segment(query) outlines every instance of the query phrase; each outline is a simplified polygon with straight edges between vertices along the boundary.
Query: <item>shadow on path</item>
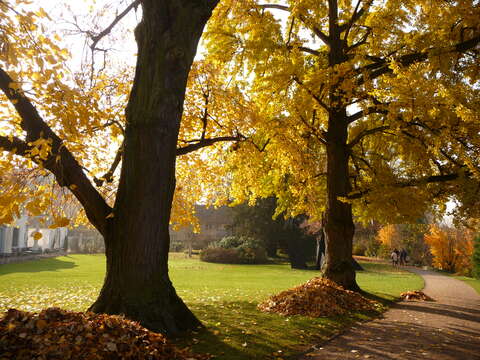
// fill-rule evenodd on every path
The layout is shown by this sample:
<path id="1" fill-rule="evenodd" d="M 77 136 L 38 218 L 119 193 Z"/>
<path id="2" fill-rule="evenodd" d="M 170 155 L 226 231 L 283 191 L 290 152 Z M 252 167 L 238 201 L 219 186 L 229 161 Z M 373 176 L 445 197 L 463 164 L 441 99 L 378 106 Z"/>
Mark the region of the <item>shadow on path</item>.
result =
<path id="1" fill-rule="evenodd" d="M 323 345 L 317 345 L 315 349 L 299 359 L 330 360 L 370 359 L 379 360 L 480 360 L 480 296 L 466 284 L 456 279 L 416 269 L 411 269 L 425 279 L 425 292 L 437 300 L 436 302 L 404 301 L 394 305 L 384 314 L 384 318 L 358 325 L 350 329 L 340 336 Z"/>

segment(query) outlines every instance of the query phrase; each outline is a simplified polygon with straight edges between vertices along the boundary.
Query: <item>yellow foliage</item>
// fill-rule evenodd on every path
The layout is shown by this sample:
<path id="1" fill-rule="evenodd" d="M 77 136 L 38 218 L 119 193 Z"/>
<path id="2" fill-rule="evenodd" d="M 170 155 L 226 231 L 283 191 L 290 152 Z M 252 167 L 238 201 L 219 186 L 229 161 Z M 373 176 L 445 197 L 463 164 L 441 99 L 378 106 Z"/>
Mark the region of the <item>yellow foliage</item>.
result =
<path id="1" fill-rule="evenodd" d="M 382 227 L 379 231 L 377 237 L 380 243 L 384 245 L 385 247 L 393 249 L 394 248 L 400 249 L 401 247 L 401 239 L 399 231 L 397 229 L 396 225 L 392 224 L 390 224 Z"/>
<path id="2" fill-rule="evenodd" d="M 41 232 L 36 231 L 36 233 L 35 231 L 32 235 L 35 240 L 40 240 L 43 236 Z"/>
<path id="3" fill-rule="evenodd" d="M 431 252 L 433 256 L 433 265 L 439 269 L 466 274 L 471 270 L 471 259 L 473 252 L 473 243 L 474 235 L 472 231 L 468 229 L 456 229 L 431 225 L 430 229 L 430 233 L 425 235 L 425 241 L 429 244 Z"/>
<path id="4" fill-rule="evenodd" d="M 325 208 L 328 133 L 331 125 L 329 109 L 343 109 L 348 115 L 364 113 L 348 125 L 346 143 L 351 145 L 348 171 L 351 182 L 351 195 L 359 195 L 352 202 L 356 218 L 400 223 L 413 221 L 427 212 L 442 213 L 451 195 L 455 194 L 464 206 L 459 207 L 458 213 L 479 212 L 475 202 L 475 189 L 480 179 L 480 158 L 474 154 L 480 152 L 480 62 L 477 55 L 452 55 L 453 45 L 479 36 L 480 8 L 469 1 L 450 2 L 434 7 L 431 1 L 410 1 L 358 2 L 362 13 L 340 40 L 332 38 L 332 22 L 346 28 L 355 10 L 356 1 L 338 1 L 338 19 L 331 19 L 326 2 L 305 0 L 288 0 L 269 2 L 254 0 L 244 1 L 224 0 L 216 9 L 205 37 L 209 61 L 223 65 L 235 81 L 247 81 L 246 91 L 260 110 L 250 141 L 225 156 L 231 179 L 229 195 L 237 203 L 247 201 L 252 203 L 259 197 L 278 196 L 279 212 L 286 211 L 291 215 L 304 213 L 318 219 Z M 468 171 L 470 178 L 460 176 L 447 184 L 427 180 L 439 175 Z M 343 50 L 344 58 L 331 65 L 332 43 Z M 409 56 L 413 57 L 423 55 L 422 60 L 404 65 Z"/>

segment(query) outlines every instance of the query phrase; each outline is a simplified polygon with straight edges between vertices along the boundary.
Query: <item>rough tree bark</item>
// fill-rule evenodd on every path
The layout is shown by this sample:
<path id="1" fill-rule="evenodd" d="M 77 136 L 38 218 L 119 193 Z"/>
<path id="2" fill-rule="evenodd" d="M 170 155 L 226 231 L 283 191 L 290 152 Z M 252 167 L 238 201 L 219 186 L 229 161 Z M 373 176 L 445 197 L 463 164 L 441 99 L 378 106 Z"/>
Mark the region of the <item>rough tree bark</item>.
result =
<path id="1" fill-rule="evenodd" d="M 106 244 L 107 270 L 105 282 L 99 297 L 89 310 L 113 314 L 124 314 L 150 329 L 171 335 L 175 335 L 200 326 L 200 323 L 177 295 L 168 275 L 169 223 L 172 201 L 175 188 L 175 164 L 177 140 L 182 112 L 187 78 L 202 31 L 218 0 L 142 0 L 143 18 L 135 32 L 138 48 L 138 55 L 135 79 L 126 112 L 127 120 L 121 177 L 115 204 L 104 235 Z"/>
<path id="2" fill-rule="evenodd" d="M 346 107 L 343 102 L 342 94 L 338 90 L 336 84 L 332 84 L 329 90 L 329 97 L 330 101 L 327 136 L 327 206 L 325 222 L 326 244 L 326 260 L 322 268 L 323 276 L 350 290 L 360 290 L 356 282 L 352 258 L 352 246 L 354 231 L 352 208 L 351 204 L 341 201 L 341 198 L 346 198 L 351 190 L 351 186 L 349 178 L 349 159 L 350 153 L 348 145 L 348 121 Z M 344 62 L 347 58 L 345 54 L 345 43 L 341 38 L 341 30 L 338 24 L 338 5 L 336 0 L 329 0 L 329 65 L 332 69 L 336 65 Z"/>

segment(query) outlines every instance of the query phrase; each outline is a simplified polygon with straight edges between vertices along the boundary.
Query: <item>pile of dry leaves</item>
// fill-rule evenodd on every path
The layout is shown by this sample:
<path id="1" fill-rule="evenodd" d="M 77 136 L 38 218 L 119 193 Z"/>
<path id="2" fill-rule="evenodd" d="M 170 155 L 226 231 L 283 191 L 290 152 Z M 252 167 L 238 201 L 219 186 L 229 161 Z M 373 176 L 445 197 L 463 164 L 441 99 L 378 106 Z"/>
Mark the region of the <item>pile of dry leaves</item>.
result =
<path id="1" fill-rule="evenodd" d="M 347 290 L 333 282 L 323 278 L 316 277 L 301 285 L 291 289 L 282 292 L 269 298 L 257 307 L 264 312 L 272 312 L 287 316 L 294 315 L 301 315 L 313 317 L 332 316 L 345 314 L 352 311 L 373 311 L 378 310 L 380 304 L 374 301 L 370 300 L 355 292 Z"/>
<path id="2" fill-rule="evenodd" d="M 8 310 L 0 321 L 0 359 L 14 359 L 18 360 L 29 359 L 79 359 L 83 360 L 104 359 L 154 359 L 158 360 L 175 359 L 190 360 L 207 359 L 208 356 L 193 355 L 185 350 L 180 350 L 170 343 L 160 334 L 149 331 L 138 324 L 119 316 L 101 315 L 90 313 L 78 313 L 65 311 L 58 308 L 49 308 L 37 314 L 20 311 L 13 309 Z"/>
<path id="3" fill-rule="evenodd" d="M 409 300 L 413 300 L 432 301 L 436 301 L 421 291 L 407 291 L 409 292 L 404 292 L 400 294 L 400 296 L 402 299 Z"/>

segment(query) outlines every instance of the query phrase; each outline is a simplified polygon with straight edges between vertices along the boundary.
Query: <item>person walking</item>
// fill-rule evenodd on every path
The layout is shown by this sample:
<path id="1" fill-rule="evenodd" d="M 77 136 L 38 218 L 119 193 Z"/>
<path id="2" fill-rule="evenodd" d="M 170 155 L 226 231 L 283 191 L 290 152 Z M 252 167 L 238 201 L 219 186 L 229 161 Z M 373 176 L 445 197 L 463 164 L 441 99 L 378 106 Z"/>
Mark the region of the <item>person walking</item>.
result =
<path id="1" fill-rule="evenodd" d="M 405 266 L 407 265 L 407 250 L 406 252 L 405 248 L 402 248 L 401 252 L 400 253 L 400 265 Z"/>
<path id="2" fill-rule="evenodd" d="M 398 265 L 399 257 L 399 253 L 397 249 L 394 249 L 391 254 L 392 266 L 396 266 Z"/>

